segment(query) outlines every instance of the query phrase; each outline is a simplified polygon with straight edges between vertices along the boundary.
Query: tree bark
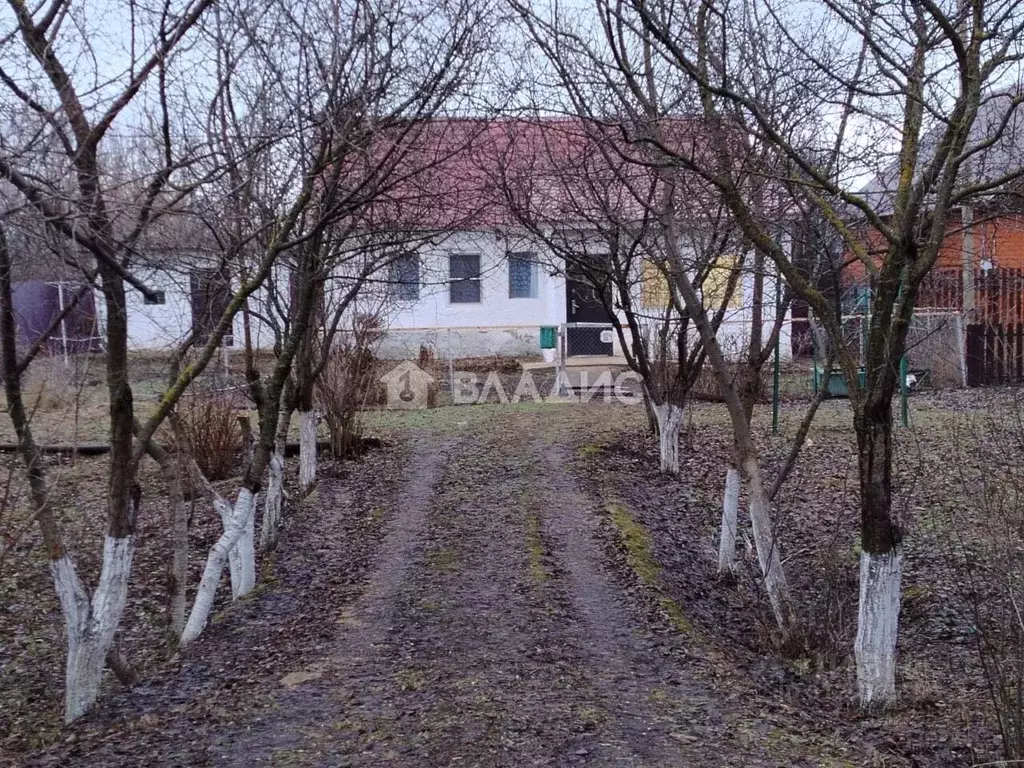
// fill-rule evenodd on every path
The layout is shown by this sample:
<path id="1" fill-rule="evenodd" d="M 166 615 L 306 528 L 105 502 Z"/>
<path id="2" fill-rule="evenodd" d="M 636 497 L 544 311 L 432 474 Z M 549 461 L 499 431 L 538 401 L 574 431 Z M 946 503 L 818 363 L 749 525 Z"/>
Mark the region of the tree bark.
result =
<path id="1" fill-rule="evenodd" d="M 269 480 L 265 497 L 264 512 L 260 540 L 260 551 L 264 552 L 273 550 L 277 544 L 283 509 L 285 453 L 292 411 L 286 407 L 280 414 L 273 453 L 269 461 Z"/>
<path id="2" fill-rule="evenodd" d="M 680 471 L 679 458 L 679 435 L 683 420 L 684 410 L 679 406 L 665 402 L 651 405 L 658 427 L 660 464 L 660 470 L 663 474 L 678 475 Z"/>
<path id="3" fill-rule="evenodd" d="M 199 636 L 206 624 L 212 608 L 217 586 L 230 552 L 235 546 L 253 516 L 254 494 L 249 488 L 243 487 L 239 490 L 235 505 L 227 519 L 224 531 L 210 550 L 192 609 L 181 637 L 180 645 L 182 649 Z"/>
<path id="4" fill-rule="evenodd" d="M 648 428 L 651 434 L 657 436 L 658 434 L 658 426 L 657 419 L 654 412 L 653 406 L 653 402 L 648 392 L 647 388 L 645 388 L 643 394 L 643 401 L 647 418 Z"/>
<path id="5" fill-rule="evenodd" d="M 252 502 L 253 509 L 247 518 L 241 533 L 229 554 L 232 594 L 234 600 L 240 599 L 253 590 L 256 581 L 255 560 L 254 524 L 255 508 L 259 497 L 254 491 Z M 230 523 L 224 522 L 225 531 Z"/>
<path id="6" fill-rule="evenodd" d="M 308 494 L 312 489 L 316 481 L 317 463 L 317 431 L 319 416 L 315 410 L 299 410 L 299 442 L 300 446 L 299 459 L 299 490 L 302 495 Z"/>
<path id="7" fill-rule="evenodd" d="M 68 626 L 68 661 L 66 671 L 66 690 L 65 721 L 70 722 L 85 714 L 98 698 L 107 654 L 113 646 L 115 636 L 127 600 L 127 588 L 133 553 L 133 543 L 131 537 L 116 538 L 108 535 L 104 544 L 103 564 L 99 583 L 94 593 L 91 606 L 84 601 L 85 595 L 67 555 L 51 565 L 62 604 L 75 602 L 77 620 Z"/>

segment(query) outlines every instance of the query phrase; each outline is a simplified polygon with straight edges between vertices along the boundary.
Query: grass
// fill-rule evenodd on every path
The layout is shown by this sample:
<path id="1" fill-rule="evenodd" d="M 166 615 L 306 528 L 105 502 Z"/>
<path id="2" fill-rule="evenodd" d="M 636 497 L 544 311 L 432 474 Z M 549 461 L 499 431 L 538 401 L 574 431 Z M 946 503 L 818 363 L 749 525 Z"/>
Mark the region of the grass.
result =
<path id="1" fill-rule="evenodd" d="M 429 553 L 427 559 L 430 568 L 436 572 L 442 574 L 453 574 L 459 572 L 459 559 L 458 554 L 454 549 L 448 548 L 434 550 Z"/>
<path id="2" fill-rule="evenodd" d="M 626 553 L 627 563 L 644 585 L 660 593 L 661 589 L 658 578 L 662 567 L 654 555 L 650 535 L 646 529 L 632 517 L 623 505 L 616 503 L 610 503 L 605 507 L 610 519 L 617 530 L 620 543 Z M 690 633 L 693 628 L 679 604 L 667 595 L 660 594 L 658 604 L 676 630 L 683 633 Z"/>
<path id="3" fill-rule="evenodd" d="M 532 579 L 538 585 L 544 583 L 549 577 L 547 571 L 544 566 L 543 559 L 545 553 L 540 528 L 540 518 L 537 512 L 532 511 L 527 514 L 526 522 L 527 526 L 527 544 L 529 555 L 529 572 Z"/>
<path id="4" fill-rule="evenodd" d="M 627 563 L 645 585 L 651 587 L 657 587 L 661 565 L 653 555 L 650 535 L 642 525 L 636 521 L 622 505 L 617 503 L 611 503 L 606 506 L 610 519 L 618 531 L 619 539 L 626 553 Z"/>

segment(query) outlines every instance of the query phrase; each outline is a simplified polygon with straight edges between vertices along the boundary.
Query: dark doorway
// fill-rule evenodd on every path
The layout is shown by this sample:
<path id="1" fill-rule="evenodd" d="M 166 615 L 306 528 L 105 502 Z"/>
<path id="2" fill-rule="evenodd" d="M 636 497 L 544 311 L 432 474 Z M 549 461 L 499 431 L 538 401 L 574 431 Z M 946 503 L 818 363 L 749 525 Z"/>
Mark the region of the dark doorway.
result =
<path id="1" fill-rule="evenodd" d="M 611 289 L 605 280 L 603 287 L 604 298 L 592 281 L 601 277 L 600 261 L 595 260 L 594 269 L 585 269 L 578 263 L 568 263 L 566 271 L 566 315 L 568 326 L 566 334 L 567 355 L 571 356 L 584 355 L 604 355 L 609 356 L 613 354 L 611 317 L 606 307 L 611 305 Z M 578 327 L 572 324 L 585 324 Z"/>
<path id="2" fill-rule="evenodd" d="M 229 274 L 223 269 L 192 269 L 190 273 L 190 301 L 193 327 L 196 332 L 196 343 L 202 345 L 207 343 L 228 307 L 232 297 Z M 226 347 L 233 347 L 233 335 L 229 332 L 222 337 L 221 344 Z"/>

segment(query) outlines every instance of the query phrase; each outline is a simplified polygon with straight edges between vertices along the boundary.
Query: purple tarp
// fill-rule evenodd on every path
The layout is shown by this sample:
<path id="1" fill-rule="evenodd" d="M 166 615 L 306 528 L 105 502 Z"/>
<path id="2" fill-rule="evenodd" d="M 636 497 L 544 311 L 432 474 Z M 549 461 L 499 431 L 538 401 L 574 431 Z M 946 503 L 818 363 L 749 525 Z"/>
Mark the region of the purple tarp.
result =
<path id="1" fill-rule="evenodd" d="M 47 329 L 60 312 L 62 305 L 72 302 L 82 285 L 70 283 L 48 283 L 41 281 L 27 281 L 13 284 L 12 288 L 14 309 L 18 330 L 18 346 L 26 347 L 36 341 Z M 95 297 L 92 290 L 87 290 L 46 343 L 45 351 L 49 354 L 78 354 L 101 351 L 96 325 Z"/>

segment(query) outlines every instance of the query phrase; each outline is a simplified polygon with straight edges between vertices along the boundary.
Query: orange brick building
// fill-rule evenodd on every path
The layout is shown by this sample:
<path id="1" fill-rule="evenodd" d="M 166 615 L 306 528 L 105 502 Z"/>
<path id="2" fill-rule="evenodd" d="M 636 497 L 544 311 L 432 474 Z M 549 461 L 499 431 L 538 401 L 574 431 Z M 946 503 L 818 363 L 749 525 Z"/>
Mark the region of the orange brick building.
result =
<path id="1" fill-rule="evenodd" d="M 975 214 L 970 225 L 964 226 L 958 213 L 948 227 L 948 232 L 933 270 L 922 283 L 917 303 L 919 309 L 957 310 L 971 312 L 971 321 L 1004 324 L 1024 323 L 1024 213 L 1003 213 L 990 216 L 980 212 Z M 855 287 L 865 283 L 866 269 L 859 260 L 851 260 L 844 270 L 843 283 L 846 290 L 852 293 Z M 883 246 L 880 236 L 874 232 L 866 239 L 881 250 Z"/>

